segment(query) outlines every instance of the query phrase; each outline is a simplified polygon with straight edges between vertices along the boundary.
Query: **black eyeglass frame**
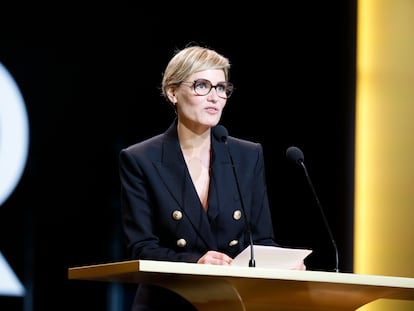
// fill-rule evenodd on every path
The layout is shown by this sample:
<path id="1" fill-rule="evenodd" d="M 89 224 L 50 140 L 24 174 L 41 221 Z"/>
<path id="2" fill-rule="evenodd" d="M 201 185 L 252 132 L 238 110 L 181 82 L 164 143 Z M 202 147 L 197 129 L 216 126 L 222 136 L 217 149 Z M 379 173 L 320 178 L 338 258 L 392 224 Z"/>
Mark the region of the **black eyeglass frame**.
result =
<path id="1" fill-rule="evenodd" d="M 232 82 L 226 81 L 220 82 L 215 85 L 212 84 L 210 80 L 204 79 L 197 79 L 192 82 L 188 81 L 184 81 L 180 83 L 182 84 L 187 83 L 191 84 L 195 93 L 200 96 L 206 96 L 211 92 L 212 88 L 215 88 L 218 97 L 225 99 L 228 99 L 232 94 L 234 90 L 234 86 Z M 208 91 L 204 94 L 199 94 L 200 90 L 196 89 L 197 84 L 202 84 L 200 83 L 207 85 L 205 86 L 209 86 Z M 226 96 L 227 97 L 220 96 L 218 91 L 217 93 L 217 87 L 221 86 L 225 88 L 224 94 L 225 92 Z"/>

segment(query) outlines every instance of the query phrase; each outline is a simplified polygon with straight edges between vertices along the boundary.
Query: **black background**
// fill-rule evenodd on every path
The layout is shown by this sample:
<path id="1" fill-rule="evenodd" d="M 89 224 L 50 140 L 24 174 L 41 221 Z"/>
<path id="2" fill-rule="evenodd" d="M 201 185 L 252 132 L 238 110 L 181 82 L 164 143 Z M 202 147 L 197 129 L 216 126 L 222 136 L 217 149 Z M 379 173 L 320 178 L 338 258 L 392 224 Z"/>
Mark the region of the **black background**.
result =
<path id="1" fill-rule="evenodd" d="M 270 201 L 277 240 L 281 245 L 311 248 L 315 251 L 307 260 L 308 269 L 331 271 L 335 268 L 334 250 L 318 207 L 301 168 L 288 163 L 285 157 L 286 148 L 293 145 L 300 147 L 305 154 L 305 163 L 339 248 L 340 271 L 352 271 L 353 209 L 353 174 L 355 87 L 355 1 L 318 2 L 235 5 L 216 3 L 191 3 L 173 7 L 145 8 L 126 2 L 72 6 L 33 5 L 22 10 L 5 11 L 0 32 L 0 61 L 14 77 L 24 97 L 30 121 L 30 147 L 28 161 L 20 183 L 0 209 L 0 250 L 26 288 L 26 297 L 0 297 L 0 309 L 5 310 L 90 310 L 86 305 L 93 304 L 93 310 L 127 310 L 132 290 L 126 285 L 67 280 L 68 267 L 125 259 L 119 228 L 119 185 L 117 156 L 121 148 L 165 130 L 174 117 L 173 111 L 161 96 L 160 87 L 162 72 L 176 48 L 182 48 L 191 41 L 208 46 L 230 58 L 232 65 L 230 80 L 237 86 L 225 109 L 221 123 L 226 126 L 230 134 L 262 143 L 264 148 Z"/>

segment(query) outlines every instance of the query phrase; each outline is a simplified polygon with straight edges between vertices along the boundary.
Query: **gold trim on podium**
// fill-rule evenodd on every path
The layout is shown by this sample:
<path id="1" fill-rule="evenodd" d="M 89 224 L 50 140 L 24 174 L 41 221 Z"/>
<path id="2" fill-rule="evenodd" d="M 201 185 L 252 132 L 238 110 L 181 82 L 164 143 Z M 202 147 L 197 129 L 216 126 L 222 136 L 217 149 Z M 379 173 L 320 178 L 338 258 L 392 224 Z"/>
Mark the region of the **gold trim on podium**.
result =
<path id="1" fill-rule="evenodd" d="M 343 310 L 355 310 L 368 303 L 382 298 L 391 299 L 414 300 L 414 278 L 367 275 L 348 273 L 289 270 L 228 266 L 206 265 L 191 263 L 143 260 L 133 260 L 68 268 L 68 278 L 72 280 L 81 280 L 132 283 L 148 283 L 161 286 L 177 292 L 192 303 L 200 311 L 208 310 L 223 311 L 233 310 L 252 311 L 267 311 L 288 310 L 295 311 L 316 310 L 320 311 Z"/>

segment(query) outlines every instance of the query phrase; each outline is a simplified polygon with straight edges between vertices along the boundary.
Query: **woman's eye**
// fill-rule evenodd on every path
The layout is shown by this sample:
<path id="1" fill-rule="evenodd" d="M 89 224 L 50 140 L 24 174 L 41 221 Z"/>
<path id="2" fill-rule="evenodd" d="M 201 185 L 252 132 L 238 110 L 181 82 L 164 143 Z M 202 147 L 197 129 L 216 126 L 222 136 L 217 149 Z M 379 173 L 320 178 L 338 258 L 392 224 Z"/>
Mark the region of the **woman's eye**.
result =
<path id="1" fill-rule="evenodd" d="M 207 88 L 207 87 L 206 83 L 202 82 L 198 83 L 196 85 L 197 90 L 198 89 L 203 89 Z"/>
<path id="2" fill-rule="evenodd" d="M 221 84 L 218 84 L 216 87 L 217 92 L 224 92 L 226 90 L 226 86 Z"/>

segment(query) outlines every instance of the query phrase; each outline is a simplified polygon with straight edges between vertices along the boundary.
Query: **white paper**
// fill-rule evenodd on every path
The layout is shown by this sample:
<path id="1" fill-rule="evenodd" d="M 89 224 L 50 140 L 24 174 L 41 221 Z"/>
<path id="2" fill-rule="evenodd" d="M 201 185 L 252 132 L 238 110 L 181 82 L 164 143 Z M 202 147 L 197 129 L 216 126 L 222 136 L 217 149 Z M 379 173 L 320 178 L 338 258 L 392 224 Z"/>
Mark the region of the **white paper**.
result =
<path id="1" fill-rule="evenodd" d="M 263 268 L 286 269 L 293 269 L 302 263 L 307 256 L 313 252 L 309 249 L 299 249 L 282 247 L 268 246 L 258 245 L 254 245 L 253 247 L 255 263 L 255 267 Z M 233 262 L 233 266 L 242 266 L 249 267 L 249 262 L 251 257 L 250 246 L 248 246 L 235 258 Z"/>

